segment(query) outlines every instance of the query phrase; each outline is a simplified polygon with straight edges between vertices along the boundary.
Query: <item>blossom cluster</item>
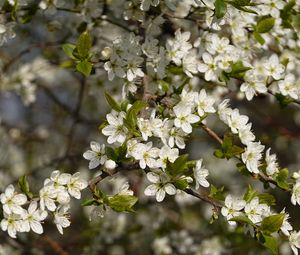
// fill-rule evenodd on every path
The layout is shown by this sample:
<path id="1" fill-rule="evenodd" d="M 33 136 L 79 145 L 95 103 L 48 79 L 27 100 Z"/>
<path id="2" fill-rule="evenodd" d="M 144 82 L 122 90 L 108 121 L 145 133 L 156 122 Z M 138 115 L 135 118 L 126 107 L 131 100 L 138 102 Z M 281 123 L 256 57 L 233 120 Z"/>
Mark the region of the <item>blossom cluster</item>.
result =
<path id="1" fill-rule="evenodd" d="M 235 217 L 246 216 L 255 226 L 260 226 L 264 218 L 274 215 L 269 205 L 265 204 L 266 203 L 261 202 L 258 196 L 256 196 L 247 202 L 240 198 L 233 197 L 230 195 L 228 195 L 225 200 L 225 204 L 221 211 L 222 215 L 227 218 L 229 224 L 234 225 L 237 223 L 234 221 Z M 288 237 L 290 246 L 294 253 L 296 255 L 298 254 L 297 248 L 300 248 L 300 232 L 294 231 L 292 225 L 288 222 L 289 214 L 283 211 L 284 215 L 282 224 L 280 228 L 281 233 Z"/>
<path id="2" fill-rule="evenodd" d="M 87 187 L 87 182 L 80 178 L 79 172 L 72 175 L 71 174 L 61 173 L 57 170 L 52 172 L 51 176 L 44 181 L 44 185 L 36 198 L 28 194 L 20 193 L 16 192 L 14 187 L 11 183 L 0 196 L 4 217 L 0 223 L 2 231 L 7 231 L 12 238 L 16 238 L 16 234 L 19 232 L 28 232 L 31 230 L 38 234 L 42 234 L 43 232 L 42 222 L 51 214 L 58 230 L 63 235 L 63 228 L 69 227 L 71 223 L 69 219 L 70 197 L 71 196 L 79 200 L 81 196 L 81 191 Z"/>
<path id="3" fill-rule="evenodd" d="M 166 171 L 168 163 L 174 163 L 180 155 L 179 149 L 185 149 L 185 140 L 190 133 L 192 133 L 193 124 L 200 123 L 201 117 L 205 117 L 209 113 L 216 112 L 213 106 L 214 101 L 203 88 L 199 93 L 190 91 L 186 88 L 181 92 L 180 99 L 171 112 L 169 118 L 162 119 L 161 116 L 155 114 L 155 110 L 148 109 L 151 113 L 149 118 L 141 117 L 137 117 L 138 136 L 134 137 L 125 124 L 126 112 L 122 111 L 118 112 L 114 110 L 107 115 L 107 125 L 103 127 L 102 132 L 107 137 L 107 143 L 119 146 L 126 143 L 127 158 L 131 158 L 138 162 L 141 169 L 151 169 L 147 177 L 152 184 L 144 191 L 146 195 L 156 195 L 157 201 L 161 201 L 165 198 L 165 193 L 172 195 L 176 194 L 176 189 Z M 104 165 L 107 169 L 115 168 L 117 164 L 105 154 L 105 145 L 101 145 L 95 142 L 91 142 L 91 149 L 84 153 L 84 157 L 90 161 L 89 168 L 94 168 L 100 165 Z M 184 177 L 189 183 L 195 180 L 196 189 L 200 185 L 206 187 L 210 186 L 206 179 L 208 172 L 202 165 L 202 159 L 195 162 L 193 170 L 193 177 Z M 129 111 L 131 106 L 127 106 L 127 112 Z M 149 141 L 150 138 L 155 140 Z"/>

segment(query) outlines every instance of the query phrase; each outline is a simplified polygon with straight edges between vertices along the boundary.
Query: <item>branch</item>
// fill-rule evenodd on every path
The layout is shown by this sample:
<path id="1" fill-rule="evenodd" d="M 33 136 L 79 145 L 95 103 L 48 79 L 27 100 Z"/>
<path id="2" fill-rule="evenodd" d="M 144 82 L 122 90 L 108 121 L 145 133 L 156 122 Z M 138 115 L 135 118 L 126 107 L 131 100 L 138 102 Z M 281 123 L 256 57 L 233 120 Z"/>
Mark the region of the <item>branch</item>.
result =
<path id="1" fill-rule="evenodd" d="M 196 192 L 193 190 L 189 188 L 188 188 L 184 190 L 186 193 L 195 197 L 210 204 L 214 206 L 215 209 L 219 210 L 223 207 L 223 203 L 214 199 L 210 197 L 209 198 L 209 194 L 202 192 Z"/>
<path id="2" fill-rule="evenodd" d="M 122 164 L 109 172 L 103 172 L 89 181 L 89 188 L 93 194 L 94 194 L 97 184 L 107 177 L 111 176 L 121 171 L 128 170 L 140 170 L 139 164 L 137 161 L 129 164 Z M 212 205 L 218 212 L 223 206 L 222 202 L 221 202 L 210 197 L 208 193 L 206 192 L 199 192 L 199 193 L 195 191 L 190 188 L 186 188 L 188 189 L 183 190 L 184 192 Z M 150 170 L 151 169 L 147 168 L 143 170 L 146 172 L 149 172 Z"/>
<path id="3" fill-rule="evenodd" d="M 258 174 L 251 173 L 249 172 L 252 176 L 254 179 L 258 179 L 257 178 L 264 182 L 273 184 L 274 185 L 280 189 L 286 192 L 291 192 L 291 190 L 290 189 L 286 189 L 279 186 L 275 180 L 271 177 L 267 176 L 261 172 Z M 208 127 L 206 125 L 202 124 L 202 129 L 203 129 L 207 132 L 209 136 L 216 140 L 218 143 L 223 144 L 223 140 L 212 130 Z M 238 159 L 238 160 L 242 162 L 241 158 L 237 156 L 234 157 Z"/>

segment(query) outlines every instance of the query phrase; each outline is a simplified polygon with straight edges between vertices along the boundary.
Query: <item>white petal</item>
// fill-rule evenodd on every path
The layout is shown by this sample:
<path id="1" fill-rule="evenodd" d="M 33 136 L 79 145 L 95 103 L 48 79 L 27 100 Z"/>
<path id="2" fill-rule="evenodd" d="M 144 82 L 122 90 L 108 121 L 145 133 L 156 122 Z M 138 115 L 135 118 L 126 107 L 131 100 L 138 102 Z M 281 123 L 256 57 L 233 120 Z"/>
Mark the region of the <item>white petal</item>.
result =
<path id="1" fill-rule="evenodd" d="M 167 194 L 171 195 L 175 195 L 176 193 L 176 189 L 174 185 L 169 183 L 170 184 L 166 184 L 164 187 L 165 190 Z"/>
<path id="2" fill-rule="evenodd" d="M 145 195 L 147 196 L 151 196 L 155 195 L 158 189 L 157 185 L 153 184 L 152 184 L 148 186 L 147 186 L 144 192 Z"/>
<path id="3" fill-rule="evenodd" d="M 157 202 L 160 202 L 164 200 L 165 196 L 165 190 L 161 188 L 161 189 L 158 190 L 156 194 L 156 198 Z"/>
<path id="4" fill-rule="evenodd" d="M 150 173 L 147 173 L 147 178 L 150 182 L 154 183 L 158 183 L 160 179 L 158 174 L 152 172 L 148 172 Z"/>
<path id="5" fill-rule="evenodd" d="M 42 234 L 43 232 L 43 228 L 41 224 L 42 223 L 40 223 L 37 221 L 31 221 L 30 224 L 30 226 L 33 231 L 34 232 L 38 234 Z"/>

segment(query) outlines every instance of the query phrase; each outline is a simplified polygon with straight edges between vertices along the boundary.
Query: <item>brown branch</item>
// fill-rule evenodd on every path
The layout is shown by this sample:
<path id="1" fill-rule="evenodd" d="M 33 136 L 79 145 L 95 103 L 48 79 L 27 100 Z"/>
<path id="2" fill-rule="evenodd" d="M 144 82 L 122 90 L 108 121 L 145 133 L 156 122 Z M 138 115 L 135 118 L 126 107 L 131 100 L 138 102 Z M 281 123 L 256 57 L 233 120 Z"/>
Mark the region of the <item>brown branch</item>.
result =
<path id="1" fill-rule="evenodd" d="M 208 127 L 206 125 L 202 124 L 202 129 L 206 131 L 208 135 L 218 142 L 218 143 L 222 145 L 223 144 L 223 140 L 212 130 Z"/>
<path id="2" fill-rule="evenodd" d="M 109 172 L 103 172 L 89 181 L 89 188 L 93 194 L 94 194 L 97 184 L 107 177 L 111 176 L 121 171 L 130 170 L 136 170 L 140 169 L 138 162 L 133 162 L 129 164 L 122 164 L 118 166 L 113 170 Z M 186 188 L 188 189 L 183 190 L 184 192 L 212 205 L 215 209 L 215 210 L 219 211 L 223 206 L 222 202 L 221 202 L 210 197 L 208 193 L 206 192 L 199 192 L 199 193 L 195 191 L 190 188 Z M 151 170 L 147 168 L 143 171 L 148 172 Z"/>
<path id="3" fill-rule="evenodd" d="M 209 194 L 208 194 L 204 192 L 197 192 L 189 188 L 188 188 L 184 190 L 186 193 L 191 195 L 214 206 L 215 209 L 219 211 L 223 206 L 223 203 L 210 197 Z"/>
<path id="4" fill-rule="evenodd" d="M 287 189 L 280 187 L 275 180 L 271 177 L 267 176 L 264 174 L 260 172 L 259 174 L 251 173 L 249 172 L 252 176 L 254 179 L 258 179 L 266 183 L 270 183 L 274 185 L 280 189 L 286 192 L 291 192 L 291 190 L 289 188 Z M 202 128 L 207 132 L 209 136 L 216 140 L 218 143 L 223 144 L 223 140 L 212 130 L 208 127 L 206 125 L 202 124 Z M 239 156 L 235 156 L 235 158 L 242 162 L 241 158 Z"/>

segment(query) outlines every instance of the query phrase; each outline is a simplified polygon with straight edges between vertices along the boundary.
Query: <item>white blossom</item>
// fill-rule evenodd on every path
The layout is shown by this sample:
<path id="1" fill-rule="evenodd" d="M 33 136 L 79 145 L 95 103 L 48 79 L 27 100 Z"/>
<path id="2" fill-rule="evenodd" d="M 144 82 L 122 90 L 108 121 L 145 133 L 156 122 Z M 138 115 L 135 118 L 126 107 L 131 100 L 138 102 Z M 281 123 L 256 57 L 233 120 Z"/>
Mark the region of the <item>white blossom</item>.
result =
<path id="1" fill-rule="evenodd" d="M 176 194 L 176 190 L 175 186 L 171 183 L 169 182 L 168 178 L 164 175 L 161 174 L 160 176 L 159 174 L 152 172 L 148 172 L 147 175 L 148 180 L 154 184 L 147 186 L 144 192 L 146 196 L 154 196 L 155 194 L 157 202 L 160 202 L 164 200 L 166 193 L 170 195 L 174 195 Z"/>
<path id="2" fill-rule="evenodd" d="M 198 190 L 200 185 L 204 187 L 209 187 L 210 184 L 209 183 L 206 179 L 209 174 L 209 171 L 207 169 L 206 170 L 202 164 L 202 159 L 196 161 L 196 165 L 194 169 L 193 169 L 195 181 L 196 181 L 196 186 L 194 187 Z"/>
<path id="3" fill-rule="evenodd" d="M 17 194 L 15 191 L 14 186 L 10 184 L 10 185 L 7 186 L 4 193 L 1 194 L 0 199 L 1 197 L 1 202 L 3 206 L 3 210 L 7 215 L 12 214 L 12 213 L 21 215 L 22 214 L 24 209 L 20 206 L 24 205 L 27 201 L 27 199 L 26 195 L 22 194 Z"/>
<path id="4" fill-rule="evenodd" d="M 241 210 L 245 208 L 246 203 L 244 200 L 236 198 L 234 198 L 230 195 L 227 195 L 225 199 L 225 205 L 221 210 L 222 215 L 228 219 L 226 220 L 230 220 L 232 218 L 239 216 L 243 215 L 242 214 Z M 235 224 L 235 223 L 231 221 L 227 222 L 232 225 Z"/>

